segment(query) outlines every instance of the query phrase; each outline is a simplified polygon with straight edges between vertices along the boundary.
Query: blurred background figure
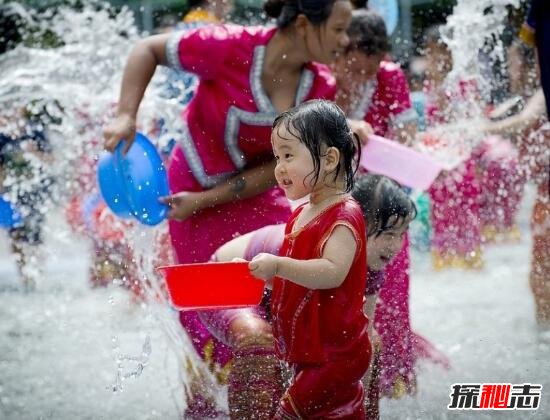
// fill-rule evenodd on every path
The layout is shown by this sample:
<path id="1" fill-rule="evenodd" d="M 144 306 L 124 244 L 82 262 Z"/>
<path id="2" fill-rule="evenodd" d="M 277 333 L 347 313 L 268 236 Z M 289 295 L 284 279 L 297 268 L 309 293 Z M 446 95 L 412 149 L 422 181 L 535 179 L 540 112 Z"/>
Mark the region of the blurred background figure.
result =
<path id="1" fill-rule="evenodd" d="M 30 104 L 27 108 L 11 109 L 0 111 L 0 126 L 4 127 L 0 133 L 0 192 L 10 199 L 14 206 L 21 215 L 21 222 L 9 230 L 12 250 L 15 256 L 23 286 L 26 291 L 33 290 L 42 273 L 42 268 L 44 261 L 41 255 L 41 246 L 43 242 L 44 222 L 48 212 L 52 205 L 52 195 L 53 178 L 48 172 L 48 163 L 50 159 L 51 147 L 45 131 L 45 123 L 41 120 L 48 118 L 43 109 L 36 113 L 37 104 Z"/>
<path id="2" fill-rule="evenodd" d="M 9 102 L 0 111 L 0 193 L 11 202 L 21 217 L 21 221 L 9 230 L 9 236 L 24 290 L 32 291 L 42 274 L 43 261 L 41 247 L 43 240 L 44 221 L 53 204 L 52 197 L 53 178 L 48 168 L 52 151 L 47 132 L 47 125 L 60 122 L 49 114 L 44 103 L 33 101 L 24 106 Z M 0 59 L 4 53 L 14 48 L 23 40 L 24 22 L 19 13 L 24 9 L 14 3 L 0 5 L 0 25 L 2 32 L 0 39 Z"/>

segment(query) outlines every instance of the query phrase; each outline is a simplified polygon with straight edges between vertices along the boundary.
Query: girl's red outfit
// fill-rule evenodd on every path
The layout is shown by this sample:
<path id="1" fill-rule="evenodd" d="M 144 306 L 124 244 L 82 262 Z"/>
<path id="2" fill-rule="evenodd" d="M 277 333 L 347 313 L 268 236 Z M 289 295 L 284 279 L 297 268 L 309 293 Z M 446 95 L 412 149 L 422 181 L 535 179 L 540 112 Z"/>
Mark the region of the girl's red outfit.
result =
<path id="1" fill-rule="evenodd" d="M 326 243 L 335 228 L 340 225 L 348 227 L 354 235 L 357 246 L 355 258 L 344 282 L 337 288 L 318 290 L 309 289 L 278 277 L 274 278 L 272 304 L 274 337 L 278 355 L 292 366 L 294 375 L 291 384 L 283 398 L 276 418 L 297 418 L 352 419 L 365 418 L 363 403 L 364 394 L 361 379 L 368 369 L 371 353 L 371 348 L 367 330 L 368 320 L 363 311 L 364 295 L 367 277 L 365 224 L 360 207 L 356 201 L 349 197 L 324 210 L 320 215 L 295 232 L 293 226 L 304 206 L 296 209 L 286 226 L 285 236 L 280 255 L 300 260 L 307 260 L 321 258 Z"/>

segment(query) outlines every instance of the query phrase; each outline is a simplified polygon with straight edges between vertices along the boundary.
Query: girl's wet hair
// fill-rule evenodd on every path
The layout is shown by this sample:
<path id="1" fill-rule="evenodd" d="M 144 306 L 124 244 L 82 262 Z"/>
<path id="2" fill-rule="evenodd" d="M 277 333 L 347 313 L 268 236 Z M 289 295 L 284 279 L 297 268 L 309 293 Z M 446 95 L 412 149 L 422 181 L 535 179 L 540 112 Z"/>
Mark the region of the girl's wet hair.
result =
<path id="1" fill-rule="evenodd" d="M 311 174 L 311 185 L 315 185 L 319 181 L 320 167 L 320 159 L 328 147 L 334 147 L 340 151 L 340 161 L 337 166 L 333 177 L 335 181 L 343 170 L 344 175 L 346 192 L 352 191 L 354 183 L 354 177 L 360 157 L 360 143 L 357 135 L 351 131 L 344 113 L 335 103 L 325 100 L 309 100 L 280 114 L 273 123 L 273 130 L 277 130 L 282 125 L 290 135 L 300 140 L 308 149 L 312 157 L 314 168 Z"/>
<path id="2" fill-rule="evenodd" d="M 360 204 L 367 226 L 367 237 L 378 236 L 384 232 L 399 227 L 415 218 L 417 214 L 417 210 L 415 204 L 398 183 L 382 175 L 368 174 L 359 177 L 355 180 L 355 184 L 352 194 L 353 198 Z"/>
<path id="3" fill-rule="evenodd" d="M 372 10 L 355 10 L 352 15 L 352 20 L 347 32 L 350 39 L 350 44 L 347 51 L 358 50 L 369 56 L 387 53 L 390 49 L 390 45 L 386 26 L 382 16 Z"/>
<path id="4" fill-rule="evenodd" d="M 277 28 L 283 29 L 296 19 L 299 14 L 304 14 L 313 25 L 320 25 L 327 20 L 331 14 L 334 3 L 340 0 L 267 0 L 264 6 L 265 13 L 270 17 L 277 19 Z"/>

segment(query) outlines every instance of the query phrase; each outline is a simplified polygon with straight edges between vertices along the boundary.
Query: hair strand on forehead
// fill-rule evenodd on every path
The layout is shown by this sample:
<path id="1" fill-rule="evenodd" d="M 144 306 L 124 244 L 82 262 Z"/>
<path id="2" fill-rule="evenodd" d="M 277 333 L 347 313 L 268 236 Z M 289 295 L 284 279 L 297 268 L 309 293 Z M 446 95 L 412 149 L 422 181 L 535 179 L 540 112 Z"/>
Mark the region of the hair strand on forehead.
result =
<path id="1" fill-rule="evenodd" d="M 334 181 L 343 172 L 346 192 L 350 192 L 353 188 L 354 178 L 360 157 L 360 145 L 358 137 L 351 131 L 344 113 L 335 103 L 325 100 L 310 100 L 298 106 L 285 111 L 276 118 L 273 124 L 274 131 L 282 124 L 289 134 L 296 138 L 305 145 L 312 157 L 314 169 L 312 175 L 311 182 L 313 186 L 319 181 L 321 156 L 323 155 L 323 148 L 335 147 L 340 152 L 340 160 L 335 170 Z"/>

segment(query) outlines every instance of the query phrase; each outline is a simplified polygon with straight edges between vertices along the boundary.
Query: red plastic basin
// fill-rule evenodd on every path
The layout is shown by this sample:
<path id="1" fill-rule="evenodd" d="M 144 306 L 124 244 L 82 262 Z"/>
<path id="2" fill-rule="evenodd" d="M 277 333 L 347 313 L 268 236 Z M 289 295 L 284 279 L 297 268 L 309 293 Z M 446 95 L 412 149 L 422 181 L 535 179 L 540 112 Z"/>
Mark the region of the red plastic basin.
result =
<path id="1" fill-rule="evenodd" d="M 252 276 L 249 271 L 247 262 L 212 262 L 206 263 L 177 265 L 160 267 L 157 268 L 164 276 L 172 304 L 178 310 L 204 309 L 219 309 L 255 306 L 259 304 L 263 295 L 265 282 Z"/>

